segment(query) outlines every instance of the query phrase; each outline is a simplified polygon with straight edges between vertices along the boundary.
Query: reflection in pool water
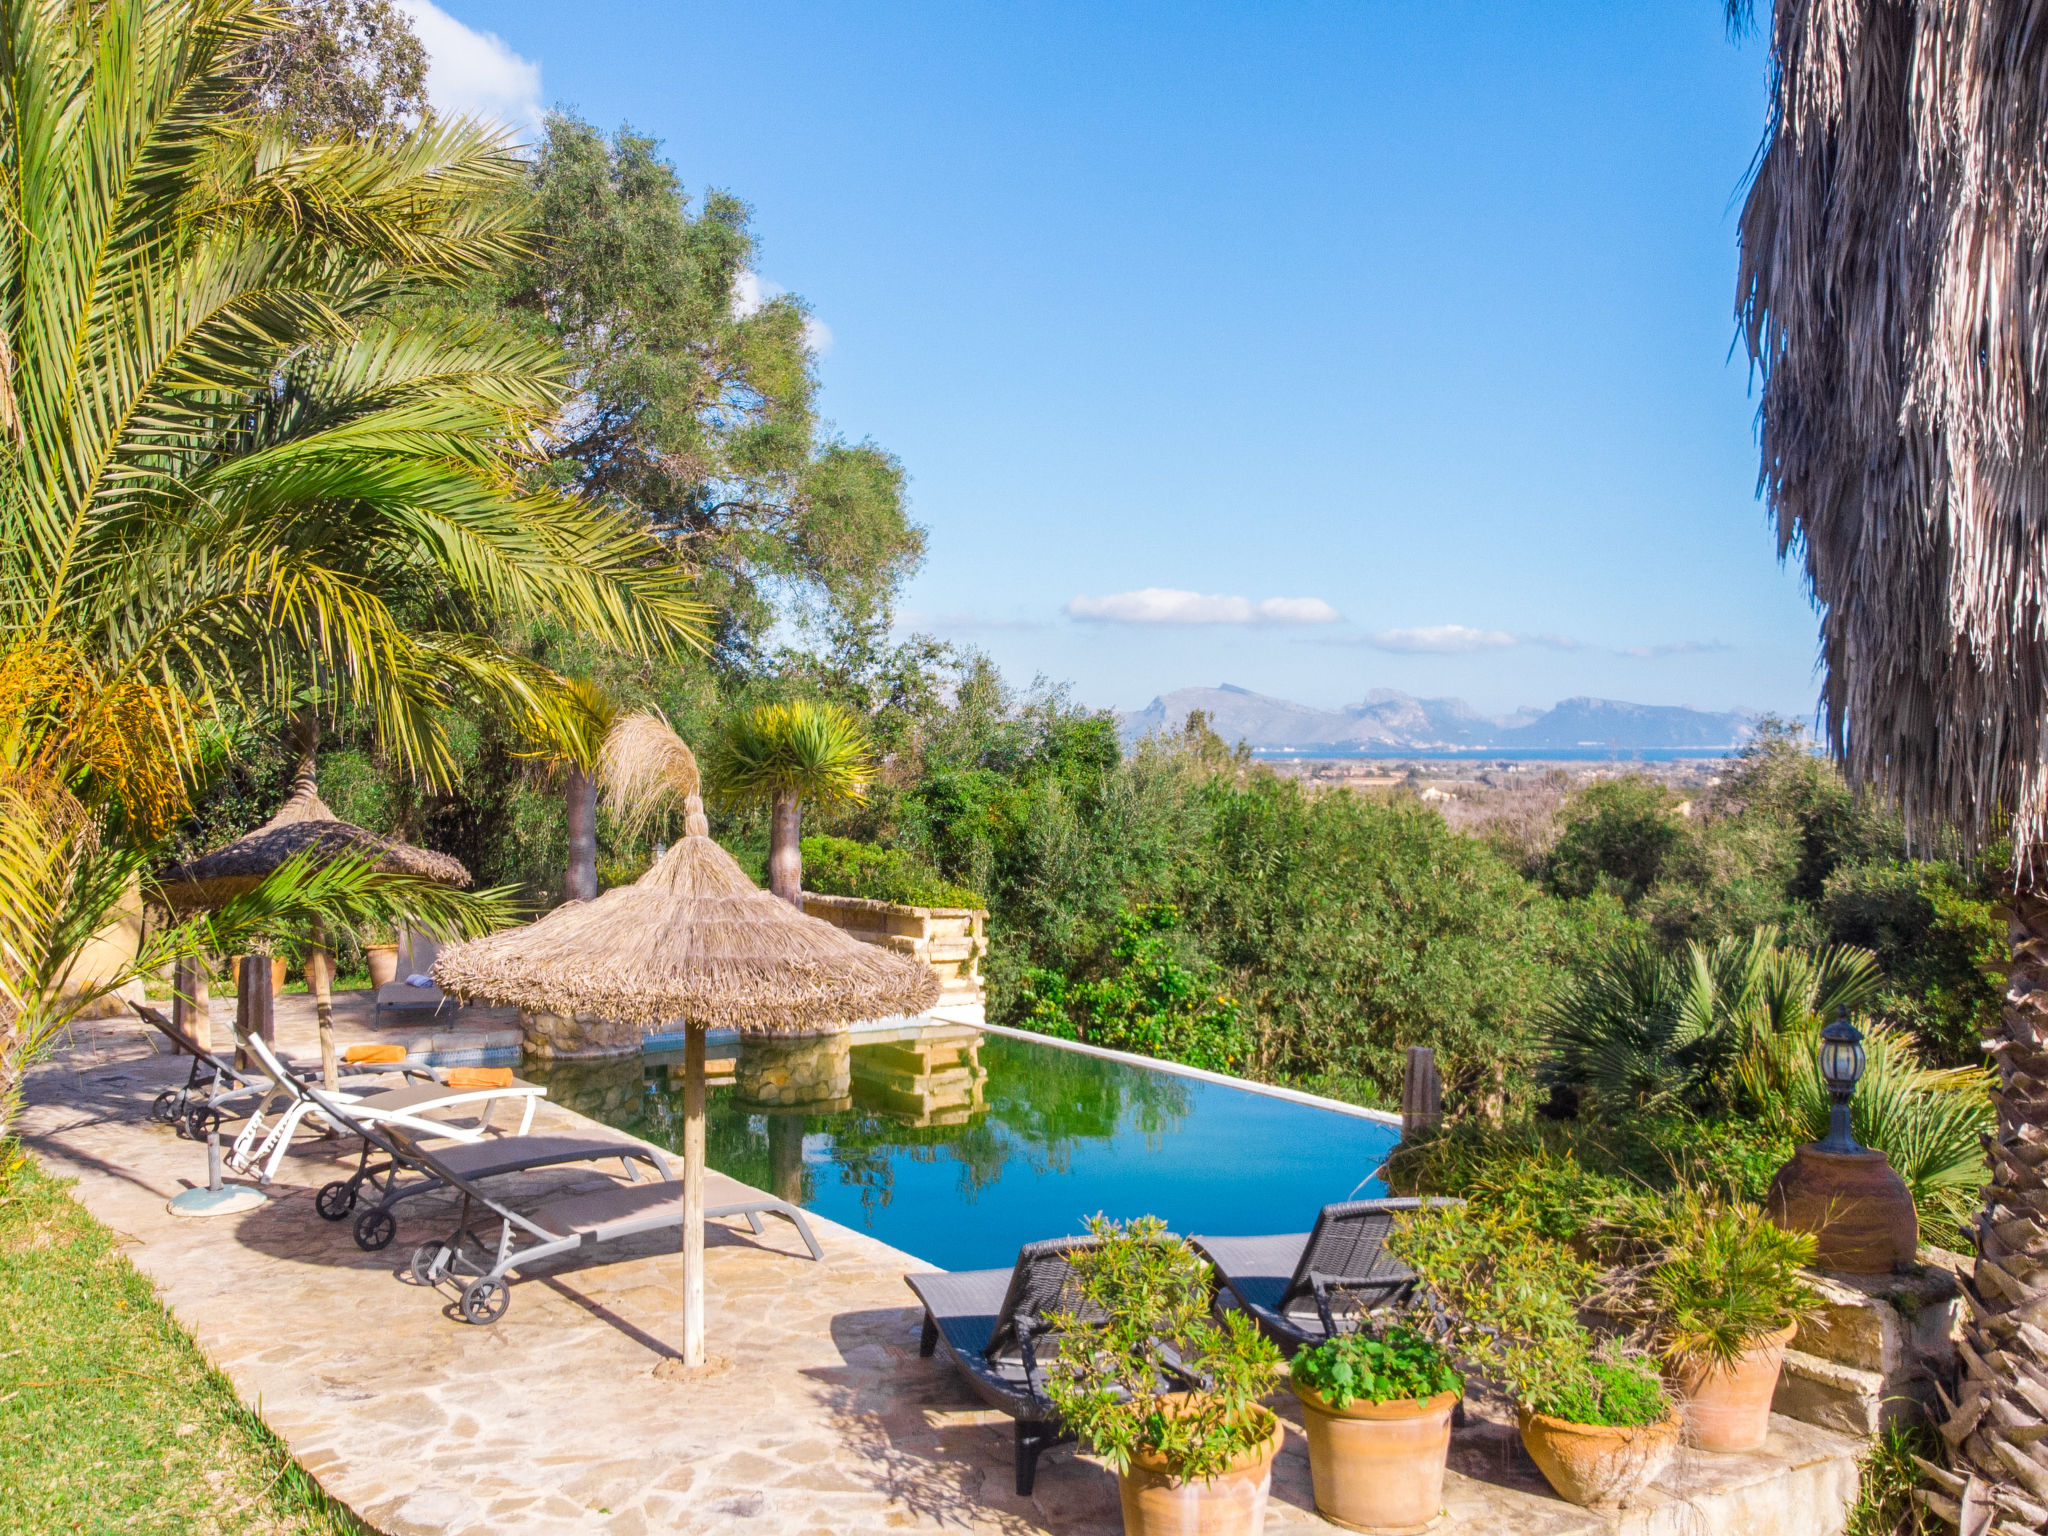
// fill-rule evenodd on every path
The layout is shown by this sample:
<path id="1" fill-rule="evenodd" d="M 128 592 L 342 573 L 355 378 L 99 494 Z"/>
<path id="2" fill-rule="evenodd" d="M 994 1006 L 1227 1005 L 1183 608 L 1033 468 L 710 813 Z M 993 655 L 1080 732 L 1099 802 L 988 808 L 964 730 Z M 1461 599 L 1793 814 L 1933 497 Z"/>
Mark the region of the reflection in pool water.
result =
<path id="1" fill-rule="evenodd" d="M 935 1024 L 890 1034 L 757 1040 L 711 1049 L 707 1145 L 709 1165 L 948 1269 L 1008 1265 L 1022 1242 L 1080 1231 L 1086 1214 L 1159 1214 L 1181 1233 L 1232 1234 L 1304 1230 L 1324 1202 L 1385 1192 L 1371 1177 L 1398 1135 L 1383 1122 L 967 1027 Z M 680 1051 L 602 1062 L 529 1062 L 525 1071 L 562 1104 L 665 1147 L 681 1145 L 682 1063 Z"/>

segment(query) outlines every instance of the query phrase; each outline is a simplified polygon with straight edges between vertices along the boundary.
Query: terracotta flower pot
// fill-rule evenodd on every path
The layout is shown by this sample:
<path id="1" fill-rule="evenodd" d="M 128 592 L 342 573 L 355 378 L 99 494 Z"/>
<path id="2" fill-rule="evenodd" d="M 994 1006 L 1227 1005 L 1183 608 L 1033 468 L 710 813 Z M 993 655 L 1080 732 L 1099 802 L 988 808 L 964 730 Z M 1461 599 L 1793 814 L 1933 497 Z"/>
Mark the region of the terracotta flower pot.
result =
<path id="1" fill-rule="evenodd" d="M 1730 1365 L 1688 1362 L 1665 1370 L 1665 1379 L 1685 1402 L 1686 1441 L 1705 1451 L 1725 1453 L 1750 1451 L 1762 1447 L 1768 1435 L 1771 1406 L 1785 1350 L 1797 1330 L 1794 1324 L 1759 1339 Z"/>
<path id="2" fill-rule="evenodd" d="M 271 993 L 273 998 L 283 995 L 286 986 L 288 962 L 284 956 L 271 957 L 269 964 L 272 980 Z M 239 989 L 242 957 L 232 957 L 230 963 L 230 978 L 234 988 Z"/>
<path id="3" fill-rule="evenodd" d="M 398 947 L 394 945 L 365 945 L 365 955 L 372 989 L 390 984 L 396 980 Z"/>
<path id="4" fill-rule="evenodd" d="M 1584 1425 L 1523 1410 L 1518 1417 L 1523 1444 L 1555 1491 L 1569 1503 L 1607 1511 L 1626 1502 L 1660 1475 L 1679 1446 L 1680 1424 L 1675 1415 L 1653 1425 L 1621 1427 Z"/>
<path id="5" fill-rule="evenodd" d="M 1441 1513 L 1451 1416 L 1459 1395 L 1448 1391 L 1423 1400 L 1409 1399 L 1378 1403 L 1360 1398 L 1338 1409 L 1319 1394 L 1297 1384 L 1293 1389 L 1301 1401 L 1317 1510 L 1328 1520 L 1346 1527 L 1385 1533 L 1420 1531 Z"/>
<path id="6" fill-rule="evenodd" d="M 1272 1464 L 1283 1443 L 1283 1429 L 1278 1416 L 1262 1409 L 1272 1421 L 1271 1433 L 1263 1442 L 1233 1460 L 1225 1469 L 1207 1480 L 1182 1481 L 1170 1475 L 1163 1457 L 1142 1449 L 1134 1452 L 1129 1469 L 1119 1480 L 1125 1536 L 1262 1536 L 1270 1491 Z"/>

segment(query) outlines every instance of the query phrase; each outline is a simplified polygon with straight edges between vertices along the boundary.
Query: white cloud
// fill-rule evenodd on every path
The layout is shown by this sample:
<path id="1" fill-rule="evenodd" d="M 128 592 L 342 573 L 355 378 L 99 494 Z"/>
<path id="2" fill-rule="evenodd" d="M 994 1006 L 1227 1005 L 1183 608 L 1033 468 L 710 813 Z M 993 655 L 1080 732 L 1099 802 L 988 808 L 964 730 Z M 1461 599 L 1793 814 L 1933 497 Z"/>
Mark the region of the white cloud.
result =
<path id="1" fill-rule="evenodd" d="M 786 294 L 790 291 L 748 269 L 736 277 L 732 304 L 734 316 L 742 319 L 756 312 L 773 300 Z M 805 340 L 811 351 L 820 357 L 830 351 L 834 341 L 833 334 L 828 326 L 812 314 L 805 317 Z"/>
<path id="2" fill-rule="evenodd" d="M 1638 659 L 1655 659 L 1669 656 L 1717 653 L 1731 650 L 1732 646 L 1720 641 L 1686 641 L 1620 648 L 1618 654 Z"/>
<path id="3" fill-rule="evenodd" d="M 428 95 L 435 109 L 442 114 L 486 119 L 525 132 L 537 132 L 542 119 L 540 64 L 522 58 L 496 34 L 474 30 L 427 0 L 398 0 L 399 8 L 406 13 L 430 59 L 427 80 Z"/>
<path id="4" fill-rule="evenodd" d="M 1367 637 L 1366 643 L 1376 649 L 1405 654 L 1459 654 L 1513 647 L 1521 643 L 1518 637 L 1505 631 L 1479 629 L 1457 624 L 1442 625 L 1381 631 Z"/>
<path id="5" fill-rule="evenodd" d="M 1231 595 L 1211 595 L 1176 589 L 1150 588 L 1098 597 L 1077 595 L 1064 606 L 1067 616 L 1084 621 L 1144 624 L 1302 625 L 1340 622 L 1342 617 L 1331 605 L 1318 598 L 1272 598 L 1257 600 Z"/>

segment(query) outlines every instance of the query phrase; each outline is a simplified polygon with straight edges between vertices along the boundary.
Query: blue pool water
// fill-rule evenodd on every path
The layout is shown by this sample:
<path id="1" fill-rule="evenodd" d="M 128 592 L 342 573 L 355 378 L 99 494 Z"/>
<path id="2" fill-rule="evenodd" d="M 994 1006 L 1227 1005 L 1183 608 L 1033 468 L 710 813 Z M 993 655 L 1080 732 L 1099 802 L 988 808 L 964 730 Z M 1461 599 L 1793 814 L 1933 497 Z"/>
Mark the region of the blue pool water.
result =
<path id="1" fill-rule="evenodd" d="M 1248 1234 L 1306 1230 L 1323 1203 L 1386 1192 L 1373 1175 L 1399 1135 L 1389 1123 L 1023 1039 L 949 1026 L 931 1026 L 893 1039 L 713 1044 L 707 1140 L 709 1165 L 950 1270 L 1008 1265 L 1023 1242 L 1082 1231 L 1085 1216 L 1156 1214 L 1182 1234 Z M 559 1102 L 660 1145 L 680 1145 L 682 1078 L 680 1052 L 605 1063 L 534 1065 L 528 1070 Z"/>

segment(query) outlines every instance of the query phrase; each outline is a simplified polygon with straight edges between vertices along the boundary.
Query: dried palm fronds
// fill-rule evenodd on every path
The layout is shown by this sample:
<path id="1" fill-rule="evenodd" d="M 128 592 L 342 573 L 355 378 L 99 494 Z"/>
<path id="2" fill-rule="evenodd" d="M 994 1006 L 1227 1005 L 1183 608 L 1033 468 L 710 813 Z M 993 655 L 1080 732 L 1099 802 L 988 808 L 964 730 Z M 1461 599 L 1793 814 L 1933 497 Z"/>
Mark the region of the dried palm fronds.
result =
<path id="1" fill-rule="evenodd" d="M 681 804 L 700 790 L 700 774 L 695 756 L 663 716 L 654 711 L 635 711 L 617 715 L 606 734 L 597 758 L 597 769 L 605 804 L 627 835 L 635 835 L 668 803 Z"/>

